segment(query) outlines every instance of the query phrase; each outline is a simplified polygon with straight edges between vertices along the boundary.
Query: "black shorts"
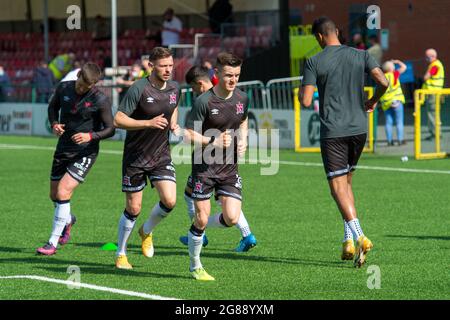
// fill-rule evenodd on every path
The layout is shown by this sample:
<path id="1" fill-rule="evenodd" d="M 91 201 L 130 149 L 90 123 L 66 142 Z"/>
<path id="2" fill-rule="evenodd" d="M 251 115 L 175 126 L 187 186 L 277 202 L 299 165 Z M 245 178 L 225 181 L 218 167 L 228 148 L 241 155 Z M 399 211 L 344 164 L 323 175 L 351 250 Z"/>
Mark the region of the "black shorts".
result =
<path id="1" fill-rule="evenodd" d="M 86 177 L 96 160 L 98 153 L 89 151 L 90 152 L 64 152 L 56 151 L 54 155 L 50 177 L 51 181 L 60 181 L 66 172 L 73 178 L 82 184 L 84 182 Z"/>
<path id="2" fill-rule="evenodd" d="M 320 143 L 321 145 L 321 153 L 325 171 L 328 180 L 341 176 L 346 175 L 350 172 L 354 171 L 366 143 L 367 134 L 361 134 L 359 135 L 326 139 L 322 139 Z"/>
<path id="3" fill-rule="evenodd" d="M 162 181 L 164 180 L 176 182 L 176 176 L 175 169 L 170 157 L 164 157 L 152 167 L 147 168 L 143 167 L 139 167 L 123 164 L 122 169 L 122 192 L 138 192 L 144 189 L 147 184 L 147 177 L 150 181 L 152 187 L 154 187 L 153 182 L 156 181 Z"/>
<path id="4" fill-rule="evenodd" d="M 192 191 L 191 198 L 198 200 L 209 200 L 215 190 L 216 201 L 219 196 L 225 196 L 232 197 L 241 201 L 242 201 L 242 178 L 238 174 L 234 174 L 223 178 L 214 178 L 196 175 L 192 175 Z"/>

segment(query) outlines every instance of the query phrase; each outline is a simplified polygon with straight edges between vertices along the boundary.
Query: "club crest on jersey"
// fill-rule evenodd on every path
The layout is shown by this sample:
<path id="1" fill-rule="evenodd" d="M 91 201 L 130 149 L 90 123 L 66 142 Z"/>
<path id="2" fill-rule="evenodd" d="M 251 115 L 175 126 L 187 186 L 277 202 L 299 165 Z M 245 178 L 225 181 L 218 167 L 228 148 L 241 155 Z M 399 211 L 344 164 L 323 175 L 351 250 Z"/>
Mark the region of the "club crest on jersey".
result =
<path id="1" fill-rule="evenodd" d="M 218 115 L 219 114 L 219 110 L 217 109 L 212 109 L 211 112 L 212 115 Z"/>
<path id="2" fill-rule="evenodd" d="M 85 101 L 84 105 L 87 109 L 88 108 L 92 106 L 92 102 L 88 102 L 90 101 L 86 102 Z"/>
<path id="3" fill-rule="evenodd" d="M 236 105 L 236 114 L 243 114 L 244 112 L 244 105 L 240 102 L 239 101 Z"/>
<path id="4" fill-rule="evenodd" d="M 130 177 L 128 176 L 123 176 L 122 184 L 127 186 L 131 186 L 131 184 Z"/>
<path id="5" fill-rule="evenodd" d="M 203 186 L 201 182 L 195 182 L 194 188 L 194 192 L 201 193 L 203 192 L 203 188 L 202 188 Z"/>
<path id="6" fill-rule="evenodd" d="M 154 102 L 154 98 L 149 96 L 148 98 L 147 96 L 147 102 L 149 103 L 153 103 Z"/>
<path id="7" fill-rule="evenodd" d="M 169 95 L 169 104 L 176 104 L 177 98 L 177 94 L 175 93 L 173 93 Z"/>

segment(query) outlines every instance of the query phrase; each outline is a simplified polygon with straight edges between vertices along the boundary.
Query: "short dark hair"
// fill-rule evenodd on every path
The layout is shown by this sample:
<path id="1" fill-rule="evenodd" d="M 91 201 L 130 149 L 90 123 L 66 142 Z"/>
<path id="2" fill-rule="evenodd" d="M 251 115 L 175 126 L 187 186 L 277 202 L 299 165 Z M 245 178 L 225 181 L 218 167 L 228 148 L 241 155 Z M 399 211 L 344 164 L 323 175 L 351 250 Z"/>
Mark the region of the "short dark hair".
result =
<path id="1" fill-rule="evenodd" d="M 226 52 L 222 52 L 218 54 L 217 59 L 217 68 L 220 68 L 224 66 L 238 67 L 242 65 L 243 61 L 238 57 L 231 53 Z"/>
<path id="2" fill-rule="evenodd" d="M 168 48 L 160 47 L 156 47 L 152 49 L 149 55 L 149 60 L 153 62 L 158 61 L 156 60 L 167 58 L 173 56 L 172 52 Z"/>
<path id="3" fill-rule="evenodd" d="M 187 84 L 191 84 L 201 79 L 205 79 L 210 80 L 208 68 L 201 66 L 192 66 L 188 71 L 185 76 L 185 80 Z"/>
<path id="4" fill-rule="evenodd" d="M 88 62 L 82 66 L 80 71 L 80 75 L 87 84 L 92 85 L 98 82 L 102 76 L 102 71 L 100 67 L 95 63 L 92 62 Z"/>
<path id="5" fill-rule="evenodd" d="M 331 33 L 335 33 L 336 31 L 336 26 L 334 22 L 329 18 L 325 16 L 322 16 L 314 20 L 312 27 L 312 32 L 314 35 L 321 34 L 325 36 L 326 36 Z"/>

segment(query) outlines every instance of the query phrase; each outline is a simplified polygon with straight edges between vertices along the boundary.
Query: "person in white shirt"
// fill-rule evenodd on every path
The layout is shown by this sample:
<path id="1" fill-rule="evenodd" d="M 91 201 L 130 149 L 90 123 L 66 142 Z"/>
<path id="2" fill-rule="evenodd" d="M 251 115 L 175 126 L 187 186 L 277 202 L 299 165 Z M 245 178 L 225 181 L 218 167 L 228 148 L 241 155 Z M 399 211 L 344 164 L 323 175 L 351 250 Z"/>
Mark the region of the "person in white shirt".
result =
<path id="1" fill-rule="evenodd" d="M 180 19 L 174 15 L 174 11 L 172 8 L 168 8 L 163 15 L 164 19 L 161 36 L 162 40 L 162 46 L 167 47 L 171 45 L 179 43 L 179 37 L 182 30 L 182 23 Z"/>

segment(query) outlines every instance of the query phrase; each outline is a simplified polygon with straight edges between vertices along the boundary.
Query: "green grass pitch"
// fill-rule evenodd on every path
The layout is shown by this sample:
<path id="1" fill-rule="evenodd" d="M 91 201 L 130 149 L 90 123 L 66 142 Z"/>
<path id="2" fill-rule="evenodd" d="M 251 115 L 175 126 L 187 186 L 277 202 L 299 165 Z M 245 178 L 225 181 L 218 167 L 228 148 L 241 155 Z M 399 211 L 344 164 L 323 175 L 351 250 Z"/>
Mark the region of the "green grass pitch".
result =
<path id="1" fill-rule="evenodd" d="M 73 229 L 72 240 L 52 257 L 36 256 L 35 249 L 49 239 L 54 207 L 48 198 L 49 174 L 56 139 L 0 136 L 0 276 L 33 275 L 63 280 L 69 279 L 67 268 L 74 264 L 81 269 L 81 283 L 181 299 L 281 299 L 292 300 L 315 299 L 449 299 L 450 209 L 450 159 L 400 162 L 400 157 L 363 155 L 359 165 L 370 167 L 436 170 L 432 173 L 359 169 L 353 178 L 357 209 L 363 230 L 375 244 L 366 264 L 361 270 L 353 268 L 352 262 L 344 262 L 339 259 L 344 225 L 330 195 L 322 166 L 280 164 L 278 175 L 260 176 L 260 165 L 244 165 L 240 167 L 244 188 L 243 209 L 259 244 L 247 253 L 233 252 L 241 236 L 236 228 L 206 230 L 210 243 L 202 252 L 202 261 L 207 271 L 217 280 L 209 283 L 197 282 L 190 277 L 188 250 L 177 239 L 186 233 L 190 225 L 185 208 L 183 192 L 190 165 L 177 165 L 177 205 L 170 215 L 154 232 L 155 256 L 149 259 L 140 254 L 140 241 L 137 230 L 157 200 L 156 192 L 149 187 L 145 188 L 142 213 L 129 242 L 128 256 L 135 270 L 123 271 L 114 269 L 114 252 L 99 250 L 104 243 L 117 241 L 118 221 L 124 206 L 124 196 L 121 191 L 121 152 L 124 142 L 104 141 L 100 150 L 117 150 L 117 154 L 102 152 L 84 184 L 76 190 L 72 200 L 72 210 L 79 220 Z M 71 290 L 64 285 L 25 279 L 0 279 L 0 299 L 136 299 L 130 296 L 84 288 Z M 281 151 L 280 161 L 321 163 L 320 155 Z M 380 289 L 368 289 L 368 281 L 373 274 L 367 273 L 369 266 L 378 266 L 382 280 Z M 28 147 L 12 149 L 10 145 L 35 146 L 44 147 L 33 149 Z"/>

